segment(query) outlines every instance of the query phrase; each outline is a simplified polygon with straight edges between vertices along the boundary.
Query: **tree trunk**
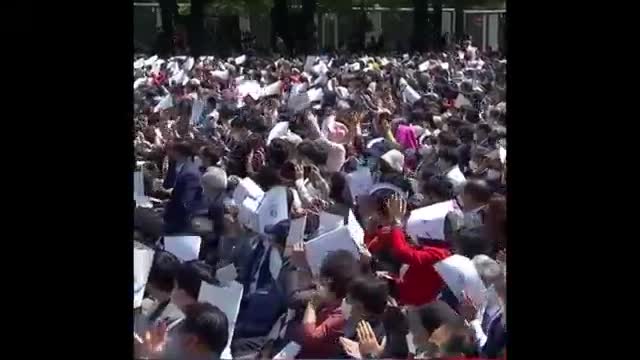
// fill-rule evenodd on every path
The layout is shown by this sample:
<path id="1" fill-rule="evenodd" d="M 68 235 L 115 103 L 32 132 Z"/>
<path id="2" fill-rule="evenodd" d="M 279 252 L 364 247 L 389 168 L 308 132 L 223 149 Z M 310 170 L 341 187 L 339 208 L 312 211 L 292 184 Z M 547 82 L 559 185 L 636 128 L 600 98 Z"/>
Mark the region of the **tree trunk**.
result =
<path id="1" fill-rule="evenodd" d="M 191 0 L 191 9 L 189 17 L 188 26 L 189 31 L 188 32 L 189 45 L 191 52 L 191 56 L 198 57 L 202 55 L 204 50 L 204 10 L 205 0 Z"/>
<path id="2" fill-rule="evenodd" d="M 316 0 L 304 0 L 302 4 L 302 10 L 303 20 L 305 25 L 304 40 L 304 47 L 303 51 L 307 54 L 316 52 L 316 44 L 317 40 L 315 36 L 316 29 L 315 22 L 316 4 Z"/>
<path id="3" fill-rule="evenodd" d="M 272 49 L 276 49 L 277 39 L 279 36 L 283 40 L 286 46 L 291 50 L 290 38 L 288 28 L 288 7 L 287 0 L 274 0 L 274 4 L 271 10 L 271 22 L 272 26 L 271 37 L 271 43 Z M 280 54 L 284 56 L 288 54 L 286 54 Z"/>
<path id="4" fill-rule="evenodd" d="M 464 6 L 465 0 L 455 0 L 455 44 L 459 44 L 462 39 L 464 35 Z"/>
<path id="5" fill-rule="evenodd" d="M 177 12 L 177 0 L 159 0 L 159 5 L 161 13 L 162 27 L 162 33 L 159 40 L 159 52 L 163 55 L 172 54 L 174 49 L 173 40 L 175 29 L 174 19 Z"/>
<path id="6" fill-rule="evenodd" d="M 417 51 L 424 51 L 426 47 L 426 43 L 428 24 L 428 0 L 413 0 L 414 12 L 413 24 L 412 45 L 412 50 Z"/>
<path id="7" fill-rule="evenodd" d="M 433 34 L 432 36 L 433 40 L 432 45 L 433 43 L 433 48 L 437 51 L 441 51 L 443 47 L 442 34 L 443 0 L 433 0 L 433 15 L 432 30 Z"/>

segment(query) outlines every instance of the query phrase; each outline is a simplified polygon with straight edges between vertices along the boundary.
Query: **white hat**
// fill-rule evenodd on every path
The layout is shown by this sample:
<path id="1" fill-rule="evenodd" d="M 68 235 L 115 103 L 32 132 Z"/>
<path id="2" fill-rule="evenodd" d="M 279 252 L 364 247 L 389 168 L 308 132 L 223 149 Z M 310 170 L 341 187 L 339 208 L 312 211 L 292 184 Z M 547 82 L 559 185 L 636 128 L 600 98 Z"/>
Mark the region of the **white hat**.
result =
<path id="1" fill-rule="evenodd" d="M 399 172 L 402 172 L 404 168 L 404 163 L 405 159 L 403 154 L 399 150 L 394 149 L 387 152 L 381 156 L 381 159 L 386 162 L 389 166 Z"/>

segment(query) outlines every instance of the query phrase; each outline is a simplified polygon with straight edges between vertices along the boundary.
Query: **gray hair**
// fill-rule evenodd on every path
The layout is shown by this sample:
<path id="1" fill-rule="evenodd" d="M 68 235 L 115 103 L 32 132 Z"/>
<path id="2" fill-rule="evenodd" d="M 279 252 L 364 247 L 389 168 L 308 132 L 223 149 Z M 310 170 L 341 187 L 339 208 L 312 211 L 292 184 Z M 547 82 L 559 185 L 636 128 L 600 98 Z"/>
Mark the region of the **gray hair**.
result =
<path id="1" fill-rule="evenodd" d="M 472 261 L 479 275 L 486 287 L 496 284 L 505 275 L 502 267 L 497 261 L 484 254 L 480 254 L 475 256 Z"/>

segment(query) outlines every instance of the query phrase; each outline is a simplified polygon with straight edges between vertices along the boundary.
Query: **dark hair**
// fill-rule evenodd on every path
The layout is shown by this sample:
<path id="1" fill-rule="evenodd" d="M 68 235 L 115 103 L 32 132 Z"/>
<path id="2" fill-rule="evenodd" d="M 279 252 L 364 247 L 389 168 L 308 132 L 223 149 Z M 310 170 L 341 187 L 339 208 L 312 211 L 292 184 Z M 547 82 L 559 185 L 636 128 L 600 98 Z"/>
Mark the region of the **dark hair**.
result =
<path id="1" fill-rule="evenodd" d="M 255 177 L 255 181 L 264 191 L 268 191 L 272 187 L 280 184 L 281 182 L 279 175 L 279 171 L 272 167 L 266 166 L 261 168 Z"/>
<path id="2" fill-rule="evenodd" d="M 471 198 L 477 202 L 482 203 L 488 203 L 492 196 L 492 191 L 489 185 L 484 180 L 476 179 L 471 180 L 467 181 L 463 189 L 463 193 L 468 194 Z"/>
<path id="3" fill-rule="evenodd" d="M 204 161 L 205 157 L 210 163 L 214 165 L 218 163 L 220 161 L 220 157 L 214 147 L 210 146 L 205 146 L 201 151 L 201 155 Z"/>
<path id="4" fill-rule="evenodd" d="M 326 164 L 328 156 L 328 151 L 317 142 L 308 139 L 304 139 L 297 147 L 297 150 L 303 155 L 311 160 L 314 164 L 319 165 L 317 166 Z"/>
<path id="5" fill-rule="evenodd" d="M 459 159 L 457 151 L 455 149 L 447 148 L 441 148 L 438 154 L 439 158 L 441 158 L 453 165 L 457 165 L 459 163 Z"/>
<path id="6" fill-rule="evenodd" d="M 480 124 L 477 126 L 477 130 L 480 130 L 484 132 L 488 135 L 491 131 L 492 130 L 490 126 L 491 125 L 486 124 L 482 123 L 484 124 Z"/>
<path id="7" fill-rule="evenodd" d="M 434 176 L 436 176 L 439 172 L 435 169 L 431 167 L 424 167 L 420 172 L 420 180 L 424 181 L 425 182 L 427 181 Z"/>
<path id="8" fill-rule="evenodd" d="M 350 284 L 348 293 L 351 300 L 355 300 L 363 304 L 364 310 L 372 314 L 376 314 L 380 315 L 384 314 L 387 305 L 387 301 L 389 293 L 387 282 L 371 275 L 362 275 L 354 279 Z"/>
<path id="9" fill-rule="evenodd" d="M 470 258 L 480 254 L 491 255 L 493 250 L 491 240 L 486 236 L 484 226 L 477 226 L 469 228 L 464 227 L 455 234 L 455 240 L 460 255 Z"/>
<path id="10" fill-rule="evenodd" d="M 322 263 L 320 270 L 320 277 L 328 279 L 329 283 L 328 290 L 335 294 L 336 298 L 341 298 L 345 297 L 351 281 L 359 274 L 359 268 L 358 261 L 348 250 L 338 250 L 326 256 Z"/>
<path id="11" fill-rule="evenodd" d="M 453 184 L 449 181 L 447 177 L 442 175 L 435 175 L 428 179 L 424 184 L 422 189 L 423 193 L 428 194 L 435 194 L 436 196 L 444 201 L 454 198 L 454 189 Z"/>
<path id="12" fill-rule="evenodd" d="M 281 139 L 274 139 L 268 146 L 266 150 L 266 156 L 268 164 L 273 167 L 278 168 L 282 166 L 288 159 L 290 155 L 289 147 L 285 140 Z"/>
<path id="13" fill-rule="evenodd" d="M 456 355 L 471 356 L 476 355 L 477 351 L 475 346 L 474 337 L 471 331 L 464 323 L 456 322 L 457 323 L 445 324 L 450 330 L 450 335 L 446 341 L 439 347 L 444 353 L 444 357 Z"/>
<path id="14" fill-rule="evenodd" d="M 173 290 L 176 273 L 180 265 L 180 262 L 176 256 L 164 250 L 157 250 L 154 254 L 153 263 L 148 278 L 148 283 L 159 290 L 169 293 Z"/>
<path id="15" fill-rule="evenodd" d="M 198 338 L 200 343 L 206 346 L 212 352 L 219 356 L 225 348 L 229 338 L 229 329 L 227 317 L 223 311 L 209 303 L 203 302 L 199 302 L 188 306 L 185 311 L 185 318 L 181 326 L 181 333 L 194 335 Z"/>
<path id="16" fill-rule="evenodd" d="M 202 281 L 212 283 L 214 282 L 213 273 L 213 268 L 209 265 L 202 261 L 197 260 L 193 260 L 184 263 L 179 266 L 176 275 L 176 287 L 185 291 L 192 299 L 197 299 L 198 297 Z"/>
<path id="17" fill-rule="evenodd" d="M 247 121 L 245 117 L 243 116 L 238 116 L 230 122 L 230 127 L 233 129 L 243 129 L 247 128 Z"/>
<path id="18" fill-rule="evenodd" d="M 439 133 L 437 137 L 438 141 L 439 144 L 445 147 L 454 147 L 454 148 L 460 145 L 459 141 L 455 134 L 454 133 L 448 131 L 444 131 Z"/>
<path id="19" fill-rule="evenodd" d="M 175 142 L 171 147 L 172 151 L 173 151 L 183 156 L 188 157 L 192 157 L 195 155 L 193 149 L 193 148 L 189 143 L 185 142 Z"/>
<path id="20" fill-rule="evenodd" d="M 479 114 L 477 110 L 473 109 L 467 109 L 466 112 L 465 119 L 469 122 L 475 124 L 479 122 L 480 120 Z"/>
<path id="21" fill-rule="evenodd" d="M 437 300 L 427 304 L 417 309 L 422 327 L 430 334 L 444 324 L 453 323 L 464 322 L 463 318 L 445 302 L 441 300 Z"/>
<path id="22" fill-rule="evenodd" d="M 464 142 L 469 142 L 473 141 L 473 139 L 474 131 L 472 127 L 466 125 L 461 127 L 457 130 L 457 134 L 461 141 Z"/>

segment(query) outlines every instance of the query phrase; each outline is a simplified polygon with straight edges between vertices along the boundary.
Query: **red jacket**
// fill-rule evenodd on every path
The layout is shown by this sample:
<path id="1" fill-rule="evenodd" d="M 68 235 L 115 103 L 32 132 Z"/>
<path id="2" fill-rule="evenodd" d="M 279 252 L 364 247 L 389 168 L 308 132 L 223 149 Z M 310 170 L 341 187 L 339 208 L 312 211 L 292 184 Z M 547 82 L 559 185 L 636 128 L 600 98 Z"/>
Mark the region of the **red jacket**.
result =
<path id="1" fill-rule="evenodd" d="M 411 305 L 418 306 L 434 301 L 444 285 L 444 281 L 436 271 L 433 265 L 451 255 L 449 250 L 442 248 L 427 246 L 419 248 L 413 248 L 407 243 L 402 229 L 398 227 L 390 228 L 386 227 L 379 230 L 375 237 L 368 235 L 365 239 L 368 249 L 373 253 L 385 248 L 390 249 L 392 255 L 397 261 L 410 266 L 403 277 L 395 279 L 397 292 L 396 299 L 400 305 Z"/>
<path id="2" fill-rule="evenodd" d="M 341 301 L 322 307 L 317 313 L 316 324 L 302 324 L 302 337 L 301 350 L 297 357 L 299 359 L 303 359 L 336 358 L 340 353 L 342 348 L 338 339 L 343 335 L 343 330 L 346 320 L 342 314 L 341 306 Z"/>

